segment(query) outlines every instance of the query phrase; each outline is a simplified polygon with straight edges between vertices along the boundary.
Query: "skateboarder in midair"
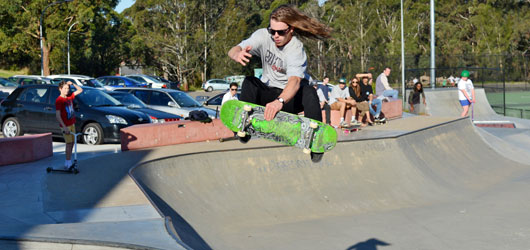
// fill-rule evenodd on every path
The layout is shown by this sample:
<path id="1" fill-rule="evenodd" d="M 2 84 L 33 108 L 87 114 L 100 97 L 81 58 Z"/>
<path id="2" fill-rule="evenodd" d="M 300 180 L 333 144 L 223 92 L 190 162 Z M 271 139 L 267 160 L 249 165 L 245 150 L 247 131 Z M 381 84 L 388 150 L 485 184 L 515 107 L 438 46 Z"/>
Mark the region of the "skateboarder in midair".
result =
<path id="1" fill-rule="evenodd" d="M 73 101 L 76 96 L 82 93 L 83 89 L 70 81 L 67 82 L 61 81 L 58 86 L 60 93 L 55 102 L 56 110 L 56 118 L 60 125 L 66 145 L 65 149 L 65 153 L 66 157 L 64 167 L 65 169 L 69 169 L 72 165 L 71 157 L 74 144 L 75 124 L 76 120 L 73 105 Z M 69 95 L 70 85 L 73 85 L 77 90 Z"/>
<path id="2" fill-rule="evenodd" d="M 242 84 L 242 92 L 239 100 L 265 106 L 265 120 L 272 120 L 280 110 L 295 114 L 304 111 L 305 116 L 315 120 L 322 121 L 322 115 L 318 97 L 315 89 L 308 84 L 309 76 L 307 72 L 307 58 L 303 44 L 296 36 L 302 36 L 313 38 L 330 38 L 330 29 L 325 25 L 301 12 L 291 5 L 281 5 L 271 13 L 269 27 L 257 30 L 247 39 L 230 49 L 228 56 L 245 67 L 253 55 L 261 58 L 263 73 L 260 79 L 247 75 Z M 248 141 L 249 137 L 239 139 L 243 141 Z"/>

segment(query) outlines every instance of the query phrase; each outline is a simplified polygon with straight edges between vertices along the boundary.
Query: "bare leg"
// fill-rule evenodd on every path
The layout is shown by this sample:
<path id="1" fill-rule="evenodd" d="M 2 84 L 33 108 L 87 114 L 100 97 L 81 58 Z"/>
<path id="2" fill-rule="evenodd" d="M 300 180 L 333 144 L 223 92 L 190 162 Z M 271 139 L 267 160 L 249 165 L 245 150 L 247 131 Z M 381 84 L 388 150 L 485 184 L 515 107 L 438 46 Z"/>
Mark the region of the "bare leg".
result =
<path id="1" fill-rule="evenodd" d="M 461 114 L 461 117 L 463 117 L 467 116 L 469 108 L 469 105 L 465 105 L 467 106 L 463 106 L 463 110 Z"/>
<path id="2" fill-rule="evenodd" d="M 73 145 L 75 144 L 71 143 L 66 143 L 65 156 L 66 154 L 66 160 L 71 160 Z"/>
<path id="3" fill-rule="evenodd" d="M 341 117 L 345 119 L 345 115 L 346 103 L 342 102 L 340 102 L 340 111 Z"/>

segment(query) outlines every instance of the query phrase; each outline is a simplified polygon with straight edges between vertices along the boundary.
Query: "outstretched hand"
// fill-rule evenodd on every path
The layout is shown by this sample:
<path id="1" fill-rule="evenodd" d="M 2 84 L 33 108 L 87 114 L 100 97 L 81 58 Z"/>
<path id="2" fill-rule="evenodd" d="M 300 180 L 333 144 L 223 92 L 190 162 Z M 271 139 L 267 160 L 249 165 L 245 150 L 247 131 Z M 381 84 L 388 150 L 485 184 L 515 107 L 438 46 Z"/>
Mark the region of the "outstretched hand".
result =
<path id="1" fill-rule="evenodd" d="M 282 103 L 277 100 L 274 101 L 266 104 L 265 109 L 264 118 L 268 121 L 272 120 L 278 112 L 282 109 L 283 105 Z"/>
<path id="2" fill-rule="evenodd" d="M 247 63 L 249 62 L 252 55 L 249 53 L 252 48 L 251 46 L 247 46 L 239 52 L 236 56 L 235 61 L 240 63 L 241 65 L 246 66 Z"/>

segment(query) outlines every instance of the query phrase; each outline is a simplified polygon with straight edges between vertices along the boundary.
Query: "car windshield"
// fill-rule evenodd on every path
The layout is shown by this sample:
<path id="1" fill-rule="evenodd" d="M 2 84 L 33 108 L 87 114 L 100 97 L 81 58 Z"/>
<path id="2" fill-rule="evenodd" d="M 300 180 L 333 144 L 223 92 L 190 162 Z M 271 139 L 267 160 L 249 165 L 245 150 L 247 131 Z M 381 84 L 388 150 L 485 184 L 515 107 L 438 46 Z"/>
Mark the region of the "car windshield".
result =
<path id="1" fill-rule="evenodd" d="M 149 79 L 154 82 L 163 82 L 158 79 L 154 77 L 148 76 L 147 75 L 145 76 L 144 77 Z"/>
<path id="2" fill-rule="evenodd" d="M 6 87 L 16 87 L 19 85 L 6 79 L 0 78 L 0 85 Z"/>
<path id="3" fill-rule="evenodd" d="M 91 107 L 110 106 L 120 106 L 122 105 L 119 101 L 107 94 L 100 90 L 96 89 L 92 89 L 84 88 L 83 91 L 76 99 L 78 99 L 83 103 Z"/>
<path id="4" fill-rule="evenodd" d="M 88 80 L 81 80 L 81 81 L 83 84 L 84 85 L 97 88 L 103 88 L 104 86 L 104 84 L 103 84 L 96 79 L 90 79 Z"/>
<path id="5" fill-rule="evenodd" d="M 202 105 L 196 101 L 184 92 L 170 92 L 169 94 L 176 100 L 177 104 L 181 107 L 202 107 Z"/>
<path id="6" fill-rule="evenodd" d="M 133 95 L 128 93 L 115 93 L 110 95 L 128 107 L 133 108 L 146 108 L 145 104 L 139 99 Z"/>

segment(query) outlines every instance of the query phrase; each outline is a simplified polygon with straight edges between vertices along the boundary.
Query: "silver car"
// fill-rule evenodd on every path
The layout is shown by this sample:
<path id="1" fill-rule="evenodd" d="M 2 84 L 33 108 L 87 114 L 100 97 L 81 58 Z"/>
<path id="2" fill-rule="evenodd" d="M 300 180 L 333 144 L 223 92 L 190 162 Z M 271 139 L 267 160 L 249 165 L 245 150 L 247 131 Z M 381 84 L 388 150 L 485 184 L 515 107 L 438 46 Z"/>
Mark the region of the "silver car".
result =
<path id="1" fill-rule="evenodd" d="M 0 101 L 4 99 L 15 90 L 18 86 L 18 84 L 8 80 L 8 79 L 0 77 Z"/>
<path id="2" fill-rule="evenodd" d="M 185 119 L 189 117 L 189 112 L 195 110 L 203 110 L 207 112 L 210 118 L 216 118 L 216 111 L 205 107 L 184 92 L 172 89 L 145 88 L 129 87 L 125 87 L 123 88 L 117 88 L 113 91 L 120 91 L 132 93 L 149 107 L 161 111 L 178 115 L 184 117 Z"/>
<path id="3" fill-rule="evenodd" d="M 230 85 L 231 84 L 227 81 L 222 79 L 211 79 L 202 84 L 202 89 L 203 89 L 208 92 L 210 92 L 214 90 L 220 90 L 225 91 L 229 89 Z"/>

